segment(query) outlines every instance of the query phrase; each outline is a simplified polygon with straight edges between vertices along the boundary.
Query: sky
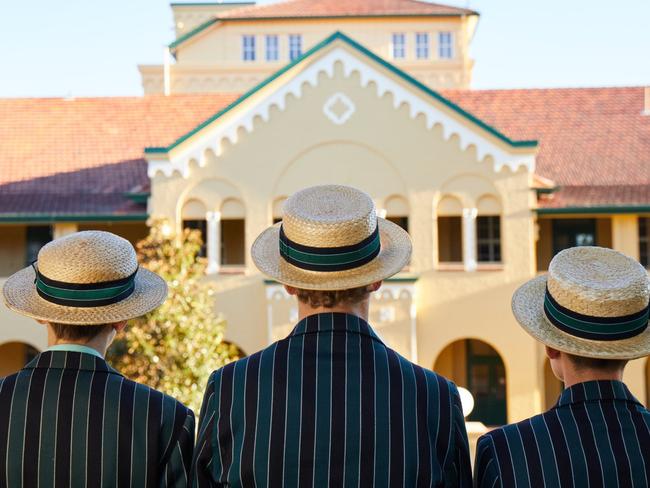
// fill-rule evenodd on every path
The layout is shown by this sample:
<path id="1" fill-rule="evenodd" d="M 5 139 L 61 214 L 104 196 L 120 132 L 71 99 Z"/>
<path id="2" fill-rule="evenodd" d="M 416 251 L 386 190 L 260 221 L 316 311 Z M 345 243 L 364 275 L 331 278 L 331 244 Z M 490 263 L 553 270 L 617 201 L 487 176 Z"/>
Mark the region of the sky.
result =
<path id="1" fill-rule="evenodd" d="M 472 89 L 650 85 L 650 0 L 457 0 L 439 2 L 475 9 L 482 14 L 470 52 L 475 61 Z M 0 0 L 0 43 L 3 47 L 0 63 L 0 97 L 117 96 L 142 95 L 137 64 L 162 64 L 163 47 L 173 40 L 173 22 L 168 0 Z"/>

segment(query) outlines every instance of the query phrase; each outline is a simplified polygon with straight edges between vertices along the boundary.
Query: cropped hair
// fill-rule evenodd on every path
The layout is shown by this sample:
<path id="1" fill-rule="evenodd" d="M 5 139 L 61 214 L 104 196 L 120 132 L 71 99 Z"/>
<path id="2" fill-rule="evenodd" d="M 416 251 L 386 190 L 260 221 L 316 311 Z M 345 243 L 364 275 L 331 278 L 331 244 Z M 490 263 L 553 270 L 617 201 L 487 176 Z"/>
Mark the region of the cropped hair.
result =
<path id="1" fill-rule="evenodd" d="M 88 325 L 77 325 L 54 323 L 50 323 L 51 326 L 55 335 L 58 339 L 71 340 L 91 340 L 98 336 L 101 333 L 112 326 L 112 324 Z"/>
<path id="2" fill-rule="evenodd" d="M 606 372 L 614 372 L 624 368 L 628 361 L 626 360 L 595 358 L 588 358 L 571 354 L 567 354 L 569 359 L 576 369 L 581 370 L 594 370 Z"/>
<path id="3" fill-rule="evenodd" d="M 340 305 L 347 305 L 359 303 L 369 297 L 370 291 L 367 286 L 343 290 L 327 291 L 298 289 L 296 294 L 299 301 L 308 305 L 313 308 L 323 307 L 328 308 L 333 308 Z"/>

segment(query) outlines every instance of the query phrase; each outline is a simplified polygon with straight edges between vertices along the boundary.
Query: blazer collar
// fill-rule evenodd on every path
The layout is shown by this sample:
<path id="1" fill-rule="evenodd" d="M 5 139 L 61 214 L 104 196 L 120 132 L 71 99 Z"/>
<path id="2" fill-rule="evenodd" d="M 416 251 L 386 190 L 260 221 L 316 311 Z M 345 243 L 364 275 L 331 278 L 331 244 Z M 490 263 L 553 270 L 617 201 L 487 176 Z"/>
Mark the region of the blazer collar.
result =
<path id="1" fill-rule="evenodd" d="M 87 353 L 71 351 L 55 351 L 45 351 L 37 356 L 24 367 L 24 369 L 67 369 L 85 371 L 105 372 L 119 375 L 121 374 L 111 367 L 103 358 Z"/>
<path id="2" fill-rule="evenodd" d="M 383 344 L 379 337 L 368 323 L 363 319 L 354 315 L 336 312 L 330 313 L 323 313 L 311 315 L 300 321 L 294 328 L 289 337 L 313 333 L 338 332 L 353 333 L 367 336 Z"/>
<path id="3" fill-rule="evenodd" d="M 561 395 L 555 407 L 555 408 L 573 404 L 592 401 L 613 400 L 620 400 L 635 403 L 641 405 L 639 401 L 635 398 L 624 383 L 619 381 L 601 380 L 599 381 L 590 381 L 576 384 L 564 390 Z"/>

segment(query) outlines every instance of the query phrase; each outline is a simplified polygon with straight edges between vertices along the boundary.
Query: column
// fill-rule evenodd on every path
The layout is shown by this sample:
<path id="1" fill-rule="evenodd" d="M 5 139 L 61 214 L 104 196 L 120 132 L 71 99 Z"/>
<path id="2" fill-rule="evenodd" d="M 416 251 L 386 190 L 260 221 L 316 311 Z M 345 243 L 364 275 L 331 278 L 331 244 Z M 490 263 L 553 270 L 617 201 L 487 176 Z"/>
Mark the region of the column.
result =
<path id="1" fill-rule="evenodd" d="M 220 232 L 221 212 L 216 211 L 206 213 L 207 229 L 207 253 L 208 265 L 206 271 L 209 274 L 214 274 L 219 272 L 220 264 Z"/>
<path id="2" fill-rule="evenodd" d="M 52 235 L 53 239 L 57 239 L 76 232 L 78 231 L 77 223 L 73 223 L 65 222 L 67 223 L 59 222 L 52 225 Z"/>
<path id="3" fill-rule="evenodd" d="M 477 208 L 463 208 L 463 258 L 465 271 L 475 271 L 477 267 L 477 259 L 476 228 Z"/>
<path id="4" fill-rule="evenodd" d="M 638 215 L 614 215 L 611 220 L 612 226 L 612 245 L 613 249 L 628 255 L 638 260 L 639 258 L 639 244 Z"/>

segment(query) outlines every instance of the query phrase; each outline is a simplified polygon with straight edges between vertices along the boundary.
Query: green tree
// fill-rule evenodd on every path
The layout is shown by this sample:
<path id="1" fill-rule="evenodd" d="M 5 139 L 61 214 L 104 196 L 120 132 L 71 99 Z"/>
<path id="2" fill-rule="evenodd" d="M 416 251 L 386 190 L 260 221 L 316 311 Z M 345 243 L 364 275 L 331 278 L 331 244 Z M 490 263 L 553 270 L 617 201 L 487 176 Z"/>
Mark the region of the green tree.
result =
<path id="1" fill-rule="evenodd" d="M 207 380 L 212 371 L 232 361 L 240 358 L 242 354 L 238 347 L 223 340 L 226 322 L 214 309 L 214 289 L 210 282 L 204 279 L 206 260 L 198 257 L 202 244 L 200 232 L 196 230 L 184 230 L 180 236 L 170 235 L 169 226 L 163 221 L 156 221 L 151 227 L 149 235 L 136 245 L 140 265 L 160 275 L 168 283 L 169 295 L 164 304 L 145 316 L 130 321 L 124 333 L 116 339 L 108 354 L 109 361 L 125 376 L 160 390 L 178 399 L 198 412 Z"/>

